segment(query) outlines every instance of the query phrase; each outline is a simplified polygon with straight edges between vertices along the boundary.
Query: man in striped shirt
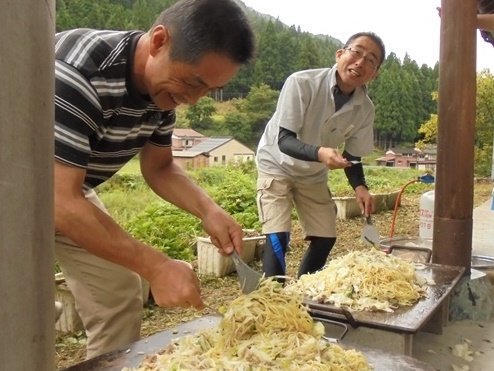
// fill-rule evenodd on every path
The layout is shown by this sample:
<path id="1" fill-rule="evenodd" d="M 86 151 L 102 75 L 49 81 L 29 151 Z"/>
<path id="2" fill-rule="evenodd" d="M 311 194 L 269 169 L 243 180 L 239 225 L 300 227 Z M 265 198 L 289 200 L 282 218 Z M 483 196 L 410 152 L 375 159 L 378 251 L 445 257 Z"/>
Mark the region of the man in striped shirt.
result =
<path id="1" fill-rule="evenodd" d="M 75 297 L 77 309 L 83 321 L 88 339 L 87 359 L 108 352 L 139 339 L 142 310 L 141 276 L 149 282 L 157 305 L 204 308 L 197 277 L 191 269 L 132 237 L 118 226 L 108 214 L 93 189 L 108 179 L 135 155 L 139 153 L 142 174 L 149 186 L 161 197 L 201 219 L 205 230 L 223 255 L 229 255 L 234 249 L 241 251 L 242 230 L 239 224 L 222 209 L 173 162 L 171 138 L 175 120 L 174 108 L 180 104 L 195 104 L 199 98 L 225 85 L 238 71 L 241 66 L 251 61 L 254 55 L 255 41 L 252 29 L 243 10 L 232 0 L 182 0 L 162 12 L 148 33 L 133 31 L 123 32 L 77 29 L 56 34 L 55 159 L 55 196 L 56 256 L 69 286 Z"/>

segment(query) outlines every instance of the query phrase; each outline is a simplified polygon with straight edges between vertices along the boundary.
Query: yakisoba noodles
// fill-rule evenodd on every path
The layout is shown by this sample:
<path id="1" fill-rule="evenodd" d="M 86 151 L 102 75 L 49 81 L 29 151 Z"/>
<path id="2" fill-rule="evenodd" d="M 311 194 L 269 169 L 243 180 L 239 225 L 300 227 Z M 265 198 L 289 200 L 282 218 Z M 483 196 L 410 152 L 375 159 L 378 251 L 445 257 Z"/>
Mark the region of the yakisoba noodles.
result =
<path id="1" fill-rule="evenodd" d="M 123 369 L 129 371 L 200 370 L 237 370 L 254 371 L 283 370 L 306 371 L 321 370 L 348 371 L 372 370 L 362 353 L 355 350 L 345 350 L 338 345 L 329 343 L 322 339 L 325 327 L 319 322 L 314 322 L 302 303 L 302 293 L 289 293 L 273 280 L 264 280 L 259 289 L 248 295 L 242 295 L 233 301 L 218 326 L 212 329 L 204 329 L 193 335 L 188 335 L 175 340 L 159 354 L 149 357 L 138 369 Z"/>
<path id="2" fill-rule="evenodd" d="M 398 307 L 411 306 L 422 297 L 426 295 L 425 281 L 423 277 L 417 275 L 413 264 L 404 260 L 384 253 L 376 249 L 372 249 L 367 251 L 351 252 L 341 257 L 332 260 L 321 270 L 313 274 L 302 275 L 299 280 L 291 283 L 287 286 L 287 290 L 294 292 L 301 292 L 308 298 L 318 302 L 332 304 L 339 307 L 345 307 L 351 310 L 380 310 L 391 312 Z"/>

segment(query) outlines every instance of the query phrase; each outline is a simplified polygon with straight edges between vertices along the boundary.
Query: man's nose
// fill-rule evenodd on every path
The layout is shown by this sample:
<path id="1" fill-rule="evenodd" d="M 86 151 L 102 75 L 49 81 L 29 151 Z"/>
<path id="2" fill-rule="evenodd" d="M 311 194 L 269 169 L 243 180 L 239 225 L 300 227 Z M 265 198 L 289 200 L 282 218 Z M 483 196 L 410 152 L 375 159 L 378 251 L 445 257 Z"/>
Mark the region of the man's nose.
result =
<path id="1" fill-rule="evenodd" d="M 359 57 L 357 57 L 355 61 L 355 65 L 356 64 L 363 67 L 365 64 L 365 57 L 363 56 Z"/>

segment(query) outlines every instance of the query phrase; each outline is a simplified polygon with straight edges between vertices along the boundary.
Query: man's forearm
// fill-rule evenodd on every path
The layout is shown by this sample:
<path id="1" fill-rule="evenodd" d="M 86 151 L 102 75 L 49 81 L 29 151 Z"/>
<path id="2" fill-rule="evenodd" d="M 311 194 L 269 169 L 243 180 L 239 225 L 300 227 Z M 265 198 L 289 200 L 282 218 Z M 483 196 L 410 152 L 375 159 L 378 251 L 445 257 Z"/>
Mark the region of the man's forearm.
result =
<path id="1" fill-rule="evenodd" d="M 366 183 L 365 176 L 362 163 L 358 163 L 344 169 L 347 178 L 350 184 L 355 191 L 358 186 L 364 186 L 367 190 L 368 188 Z M 354 160 L 361 161 L 361 157 L 354 156 L 346 151 L 343 152 L 343 157 L 350 161 Z"/>
<path id="2" fill-rule="evenodd" d="M 305 143 L 304 143 L 297 138 L 296 133 L 282 127 L 280 127 L 279 134 L 278 144 L 280 151 L 294 158 L 305 161 L 309 161 L 314 162 L 318 161 L 318 150 L 321 147 Z"/>

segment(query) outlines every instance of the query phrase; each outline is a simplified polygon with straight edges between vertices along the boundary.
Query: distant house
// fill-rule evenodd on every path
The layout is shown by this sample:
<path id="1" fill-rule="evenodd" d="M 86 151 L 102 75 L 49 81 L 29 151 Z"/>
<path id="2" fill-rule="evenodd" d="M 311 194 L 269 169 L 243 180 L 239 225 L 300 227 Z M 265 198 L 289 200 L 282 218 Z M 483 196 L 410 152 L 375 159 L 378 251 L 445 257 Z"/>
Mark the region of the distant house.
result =
<path id="1" fill-rule="evenodd" d="M 209 159 L 207 154 L 205 153 L 188 150 L 183 151 L 173 151 L 174 162 L 179 165 L 182 169 L 187 170 L 198 169 L 210 166 L 209 165 Z"/>
<path id="2" fill-rule="evenodd" d="M 182 168 L 187 170 L 220 165 L 224 165 L 231 163 L 241 162 L 254 159 L 255 153 L 249 148 L 236 140 L 232 137 L 207 137 L 191 129 L 187 129 L 175 128 L 172 137 L 172 149 L 175 162 Z"/>
<path id="3" fill-rule="evenodd" d="M 198 144 L 208 138 L 203 135 L 197 132 L 192 129 L 175 128 L 173 132 L 172 139 L 172 151 L 183 151 L 189 149 L 194 146 Z"/>
<path id="4" fill-rule="evenodd" d="M 232 137 L 211 137 L 204 140 L 204 141 L 185 151 L 184 153 L 191 152 L 204 154 L 208 156 L 208 165 L 211 166 L 225 165 L 229 163 L 236 163 L 254 159 L 255 154 L 254 151 L 236 140 Z"/>
<path id="5" fill-rule="evenodd" d="M 376 164 L 379 166 L 410 168 L 422 170 L 435 170 L 436 166 L 437 149 L 432 147 L 427 149 L 421 150 L 417 148 L 390 148 L 383 157 L 376 159 Z"/>

